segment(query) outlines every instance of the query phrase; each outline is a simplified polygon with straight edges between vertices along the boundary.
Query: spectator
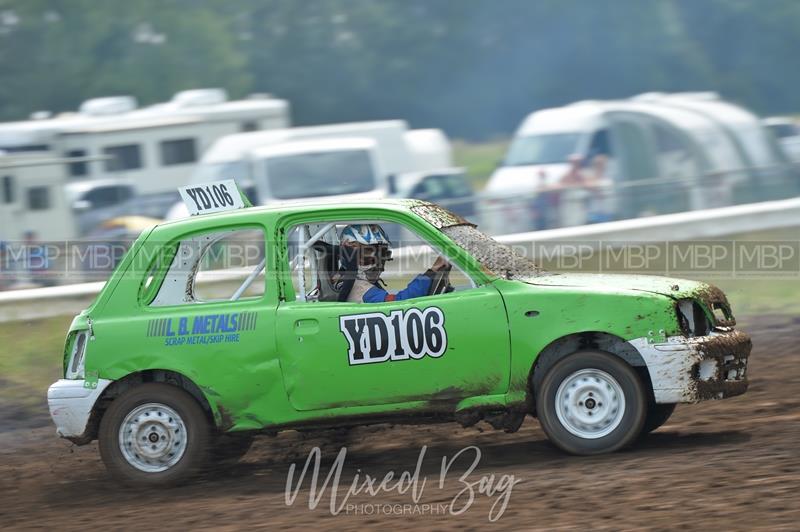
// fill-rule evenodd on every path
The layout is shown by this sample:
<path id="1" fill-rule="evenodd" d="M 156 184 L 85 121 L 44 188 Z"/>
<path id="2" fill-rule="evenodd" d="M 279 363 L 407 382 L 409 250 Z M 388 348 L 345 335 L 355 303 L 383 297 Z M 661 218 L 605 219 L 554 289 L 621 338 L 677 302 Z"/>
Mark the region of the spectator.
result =
<path id="1" fill-rule="evenodd" d="M 612 199 L 609 192 L 613 182 L 608 173 L 608 159 L 606 155 L 599 154 L 594 156 L 591 162 L 591 167 L 586 184 L 590 192 L 587 203 L 587 223 L 599 223 L 613 220 L 613 212 Z"/>
<path id="2" fill-rule="evenodd" d="M 586 204 L 589 197 L 589 193 L 586 187 L 587 181 L 581 170 L 583 159 L 580 155 L 574 154 L 569 157 L 570 167 L 567 172 L 561 179 L 559 183 L 560 194 L 559 203 L 559 226 L 564 227 L 582 225 L 587 223 L 587 208 Z"/>

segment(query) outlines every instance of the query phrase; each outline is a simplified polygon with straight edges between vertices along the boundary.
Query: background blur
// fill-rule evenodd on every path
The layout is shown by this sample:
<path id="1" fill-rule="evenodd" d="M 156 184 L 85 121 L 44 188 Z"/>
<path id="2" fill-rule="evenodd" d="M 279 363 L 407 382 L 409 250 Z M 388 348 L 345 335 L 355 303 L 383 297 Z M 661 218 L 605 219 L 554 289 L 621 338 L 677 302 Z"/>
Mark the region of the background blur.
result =
<path id="1" fill-rule="evenodd" d="M 0 161 L 0 289 L 104 279 L 134 236 L 156 221 L 187 215 L 177 202 L 178 186 L 234 178 L 256 204 L 321 197 L 410 197 L 435 201 L 479 224 L 487 233 L 502 235 L 789 198 L 800 194 L 800 128 L 792 115 L 800 110 L 800 69 L 796 68 L 800 3 L 792 0 L 616 1 L 344 0 L 230 0 L 93 2 L 88 0 L 0 0 Z M 112 260 L 95 260 L 94 253 L 114 246 Z"/>
<path id="2" fill-rule="evenodd" d="M 69 111 L 90 97 L 132 93 L 142 104 L 160 102 L 179 90 L 210 86 L 225 88 L 235 98 L 254 92 L 269 92 L 291 101 L 293 121 L 297 125 L 404 117 L 415 127 L 442 127 L 451 137 L 482 141 L 510 135 L 523 116 L 536 109 L 563 105 L 577 100 L 619 98 L 654 90 L 670 92 L 712 89 L 764 116 L 800 111 L 800 72 L 795 61 L 800 38 L 800 5 L 795 1 L 690 0 L 585 2 L 578 0 L 505 0 L 501 2 L 474 0 L 321 0 L 305 1 L 265 0 L 131 0 L 124 2 L 97 2 L 90 0 L 1 0 L 0 5 L 0 119 L 25 119 L 33 110 Z"/>
<path id="3" fill-rule="evenodd" d="M 433 462 L 472 444 L 485 451 L 482 473 L 509 472 L 524 478 L 502 523 L 508 527 L 661 528 L 797 528 L 800 479 L 797 346 L 800 342 L 800 127 L 800 0 L 0 0 L 0 359 L 0 492 L 9 498 L 0 516 L 11 525 L 117 525 L 162 526 L 166 514 L 172 524 L 199 526 L 255 524 L 319 525 L 327 510 L 287 509 L 283 501 L 286 469 L 318 443 L 337 453 L 340 440 L 292 432 L 258 444 L 244 463 L 209 480 L 165 494 L 122 494 L 106 476 L 94 445 L 77 448 L 55 438 L 45 402 L 46 386 L 61 376 L 64 335 L 73 316 L 90 302 L 134 237 L 162 219 L 182 216 L 175 187 L 233 177 L 260 204 L 323 196 L 412 197 L 437 201 L 532 255 L 548 269 L 657 273 L 712 281 L 726 291 L 742 328 L 754 337 L 750 390 L 742 397 L 678 410 L 669 423 L 631 452 L 573 461 L 550 448 L 534 422 L 512 435 L 443 426 L 404 428 L 381 426 L 355 429 L 353 466 L 382 477 L 388 468 L 412 469 L 420 446 L 429 445 Z M 427 527 L 478 526 L 480 513 L 427 519 Z M 345 516 L 335 525 L 360 530 L 367 524 L 397 524 L 396 517 Z"/>

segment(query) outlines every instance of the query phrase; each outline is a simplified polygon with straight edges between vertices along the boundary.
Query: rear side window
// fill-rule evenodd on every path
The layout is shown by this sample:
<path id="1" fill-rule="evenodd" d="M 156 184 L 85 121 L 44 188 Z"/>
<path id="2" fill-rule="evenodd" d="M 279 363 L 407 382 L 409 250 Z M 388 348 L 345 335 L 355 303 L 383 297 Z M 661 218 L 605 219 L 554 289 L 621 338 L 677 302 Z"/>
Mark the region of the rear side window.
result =
<path id="1" fill-rule="evenodd" d="M 141 149 L 138 144 L 130 144 L 126 145 L 110 146 L 103 149 L 103 153 L 110 158 L 105 161 L 105 170 L 111 172 L 115 172 L 138 169 L 142 167 Z"/>
<path id="2" fill-rule="evenodd" d="M 141 282 L 159 285 L 152 298 L 143 298 L 143 303 L 152 306 L 168 306 L 259 298 L 265 294 L 265 236 L 262 228 L 242 228 L 194 234 L 180 240 L 177 244 L 175 254 L 160 281 L 156 273 L 148 282 L 149 274 Z"/>
<path id="3" fill-rule="evenodd" d="M 2 176 L 2 202 L 6 204 L 14 203 L 16 198 L 16 191 L 15 184 L 13 176 Z"/>
<path id="4" fill-rule="evenodd" d="M 35 187 L 27 188 L 28 210 L 46 210 L 50 208 L 51 204 L 49 187 L 45 186 L 39 186 Z"/>
<path id="5" fill-rule="evenodd" d="M 163 282 L 164 276 L 175 255 L 178 247 L 176 243 L 168 246 L 161 247 L 150 261 L 150 263 L 146 270 L 140 286 L 139 295 L 139 301 L 148 306 L 153 301 Z M 150 257 L 144 257 L 146 261 Z"/>
<path id="6" fill-rule="evenodd" d="M 79 177 L 88 175 L 88 162 L 85 160 L 76 160 L 68 163 L 69 174 L 74 177 Z M 81 159 L 87 157 L 87 151 L 82 149 L 74 149 L 76 150 L 71 150 L 66 153 L 66 157 L 72 159 Z"/>
<path id="7" fill-rule="evenodd" d="M 191 163 L 197 161 L 197 153 L 195 139 L 190 138 L 180 139 L 162 141 L 160 144 L 162 165 L 166 166 Z"/>
<path id="8" fill-rule="evenodd" d="M 225 235 L 205 250 L 200 261 L 194 283 L 194 295 L 196 301 L 230 300 L 245 281 L 261 263 L 264 258 L 264 233 L 258 229 L 236 231 Z M 262 267 L 252 282 L 245 288 L 240 297 L 247 298 L 263 296 L 265 287 L 264 271 Z"/>

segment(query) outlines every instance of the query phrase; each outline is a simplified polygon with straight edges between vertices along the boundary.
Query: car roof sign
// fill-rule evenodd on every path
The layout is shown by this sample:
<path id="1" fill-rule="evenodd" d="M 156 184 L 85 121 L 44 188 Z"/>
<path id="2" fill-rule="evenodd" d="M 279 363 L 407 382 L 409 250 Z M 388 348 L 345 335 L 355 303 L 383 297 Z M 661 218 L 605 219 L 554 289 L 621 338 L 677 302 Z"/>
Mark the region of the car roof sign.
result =
<path id="1" fill-rule="evenodd" d="M 179 192 L 191 216 L 196 215 L 235 210 L 251 206 L 249 201 L 242 193 L 233 179 L 206 183 L 189 185 L 179 188 Z"/>

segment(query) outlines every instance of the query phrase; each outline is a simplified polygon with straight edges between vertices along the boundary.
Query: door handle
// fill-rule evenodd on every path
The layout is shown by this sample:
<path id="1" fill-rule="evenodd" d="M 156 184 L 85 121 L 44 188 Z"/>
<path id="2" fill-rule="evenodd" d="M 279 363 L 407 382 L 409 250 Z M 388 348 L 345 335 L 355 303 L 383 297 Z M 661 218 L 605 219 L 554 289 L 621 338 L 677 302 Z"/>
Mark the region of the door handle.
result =
<path id="1" fill-rule="evenodd" d="M 300 319 L 295 321 L 294 327 L 294 331 L 296 335 L 301 336 L 315 334 L 319 332 L 319 323 L 317 319 Z"/>

